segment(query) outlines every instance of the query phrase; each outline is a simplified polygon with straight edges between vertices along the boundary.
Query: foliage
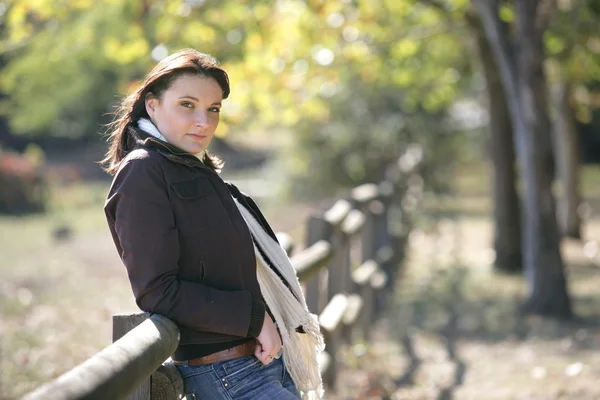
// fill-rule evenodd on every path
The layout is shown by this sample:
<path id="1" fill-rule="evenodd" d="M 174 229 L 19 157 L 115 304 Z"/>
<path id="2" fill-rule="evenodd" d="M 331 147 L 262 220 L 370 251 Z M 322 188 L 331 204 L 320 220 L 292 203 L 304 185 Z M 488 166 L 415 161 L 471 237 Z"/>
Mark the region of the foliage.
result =
<path id="1" fill-rule="evenodd" d="M 195 47 L 225 60 L 234 85 L 230 117 L 235 121 L 255 120 L 261 123 L 294 124 L 302 118 L 322 120 L 327 118 L 327 99 L 350 75 L 366 82 L 387 82 L 407 90 L 406 105 L 421 103 L 428 109 L 437 109 L 454 97 L 455 85 L 461 74 L 455 67 L 457 44 L 445 31 L 453 28 L 440 23 L 441 17 L 426 7 L 415 6 L 412 0 L 360 2 L 356 5 L 344 1 L 318 2 L 282 1 L 271 5 L 266 2 L 193 2 L 185 1 L 159 2 L 71 1 L 60 7 L 48 0 L 21 0 L 13 3 L 6 14 L 7 32 L 3 40 L 10 62 L 2 81 L 3 89 L 11 94 L 12 107 L 5 106 L 5 112 L 11 112 L 15 131 L 26 132 L 51 128 L 56 116 L 64 113 L 67 120 L 76 118 L 82 104 L 109 106 L 111 92 L 123 94 L 154 64 L 151 55 L 157 58 L 181 47 Z"/>
<path id="2" fill-rule="evenodd" d="M 546 48 L 549 58 L 548 67 L 550 84 L 560 83 L 562 81 L 569 82 L 573 89 L 575 110 L 577 119 L 584 123 L 590 123 L 594 110 L 600 109 L 600 87 L 598 83 L 600 79 L 600 36 L 597 29 L 600 24 L 600 3 L 596 0 L 577 2 L 559 2 L 557 12 L 545 37 Z"/>
<path id="3" fill-rule="evenodd" d="M 43 210 L 45 205 L 47 185 L 46 179 L 43 173 L 43 156 L 39 149 L 30 147 L 23 155 L 15 153 L 0 151 L 0 187 L 3 188 L 0 192 L 0 213 L 6 213 L 11 214 L 38 211 Z"/>
<path id="4" fill-rule="evenodd" d="M 377 182 L 381 180 L 386 166 L 404 152 L 409 144 L 420 144 L 425 151 L 426 163 L 424 170 L 429 190 L 447 190 L 447 176 L 431 165 L 446 164 L 448 172 L 455 161 L 459 159 L 459 154 L 464 144 L 464 137 L 445 112 L 429 113 L 421 109 L 410 112 L 403 109 L 403 93 L 394 88 L 379 87 L 357 82 L 332 98 L 329 106 L 330 116 L 327 123 L 316 126 L 304 120 L 296 126 L 297 137 L 294 144 L 282 152 L 280 159 L 290 177 L 288 188 L 294 197 L 331 193 L 336 189 L 354 186 L 364 182 Z"/>
<path id="5" fill-rule="evenodd" d="M 408 139 L 401 131 L 410 130 L 413 137 L 426 138 L 431 144 L 442 124 L 426 124 L 445 114 L 445 109 L 470 85 L 469 59 L 464 57 L 463 39 L 468 30 L 462 18 L 467 1 L 455 1 L 448 14 L 414 0 L 328 1 L 220 1 L 120 2 L 112 0 L 88 1 L 64 1 L 61 7 L 49 0 L 15 0 L 4 15 L 6 27 L 2 42 L 8 64 L 0 78 L 0 90 L 10 94 L 0 111 L 9 117 L 12 129 L 19 133 L 77 137 L 92 135 L 106 119 L 100 118 L 116 103 L 115 94 L 124 95 L 136 84 L 158 59 L 179 48 L 193 47 L 212 54 L 223 61 L 231 77 L 233 88 L 218 135 L 224 136 L 233 131 L 245 133 L 282 126 L 292 133 L 292 146 L 302 151 L 294 153 L 295 172 L 306 171 L 312 165 L 338 164 L 337 172 L 323 177 L 322 182 L 346 175 L 340 182 L 347 183 L 371 176 L 383 149 L 386 159 Z M 415 127 L 425 122 L 426 132 L 417 132 Z M 398 129 L 398 123 L 412 128 Z"/>
<path id="6" fill-rule="evenodd" d="M 0 103 L 0 113 L 7 116 L 15 133 L 73 137 L 92 137 L 107 121 L 116 102 L 133 88 L 157 60 L 178 49 L 190 46 L 216 56 L 230 73 L 233 89 L 224 111 L 218 135 L 245 134 L 281 126 L 290 137 L 291 157 L 286 163 L 297 176 L 308 172 L 316 165 L 324 166 L 322 182 L 349 183 L 376 173 L 375 154 L 386 154 L 414 137 L 440 147 L 439 135 L 456 130 L 445 123 L 451 103 L 473 95 L 477 82 L 471 70 L 471 37 L 466 15 L 470 9 L 469 0 L 370 0 L 358 1 L 334 0 L 226 1 L 208 0 L 138 1 L 90 0 L 15 0 L 9 3 L 1 3 L 0 55 L 7 63 L 0 76 L 0 91 L 10 95 Z M 546 40 L 549 51 L 563 64 L 569 64 L 570 75 L 582 83 L 583 92 L 597 72 L 593 59 L 595 38 L 594 21 L 578 3 L 570 2 L 572 10 L 561 9 Z M 563 20 L 574 13 L 587 29 L 575 29 Z M 511 7 L 503 7 L 503 20 L 515 18 Z M 432 155 L 457 155 L 430 147 Z M 569 56 L 557 56 L 567 50 Z"/>

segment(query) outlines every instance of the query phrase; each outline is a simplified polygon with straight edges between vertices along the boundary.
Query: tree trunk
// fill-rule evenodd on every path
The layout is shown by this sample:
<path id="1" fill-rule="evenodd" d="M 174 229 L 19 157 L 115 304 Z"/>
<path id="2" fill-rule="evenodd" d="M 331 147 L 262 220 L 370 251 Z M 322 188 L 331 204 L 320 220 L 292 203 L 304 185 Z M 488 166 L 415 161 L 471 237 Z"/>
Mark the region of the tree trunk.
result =
<path id="1" fill-rule="evenodd" d="M 570 101 L 571 88 L 567 82 L 562 82 L 558 85 L 555 95 L 555 105 L 556 117 L 554 129 L 554 138 L 556 161 L 561 190 L 561 195 L 558 205 L 558 217 L 561 233 L 565 236 L 581 239 L 581 220 L 578 213 L 578 209 L 581 202 L 581 198 L 579 190 L 579 165 L 580 161 L 579 146 L 579 139 L 575 130 L 573 112 Z"/>
<path id="2" fill-rule="evenodd" d="M 548 116 L 547 112 L 545 76 L 542 66 L 544 59 L 542 38 L 543 32 L 536 20 L 537 0 L 516 0 L 517 26 L 516 30 L 518 46 L 514 54 L 509 40 L 508 31 L 498 17 L 498 1 L 482 0 L 473 0 L 479 13 L 489 42 L 493 50 L 507 98 L 512 125 L 516 136 L 516 152 L 518 156 L 520 171 L 524 181 L 523 205 L 524 213 L 523 261 L 529 284 L 529 296 L 522 310 L 528 313 L 566 318 L 572 315 L 559 245 L 559 237 L 555 213 L 555 204 L 551 189 L 552 175 L 548 167 L 547 149 L 551 148 Z"/>
<path id="3" fill-rule="evenodd" d="M 517 177 L 515 169 L 515 157 L 513 133 L 506 98 L 489 43 L 487 42 L 483 28 L 478 20 L 474 18 L 469 18 L 472 27 L 476 34 L 480 58 L 486 84 L 489 102 L 488 107 L 490 119 L 489 124 L 490 136 L 488 151 L 492 160 L 493 174 L 492 185 L 494 212 L 494 247 L 496 255 L 495 266 L 500 270 L 511 272 L 522 271 L 521 236 L 521 217 L 516 185 Z"/>
<path id="4" fill-rule="evenodd" d="M 520 108 L 526 129 L 523 133 L 528 143 L 524 160 L 524 169 L 529 169 L 530 180 L 526 183 L 531 188 L 526 210 L 530 219 L 529 240 L 531 263 L 527 269 L 530 280 L 530 294 L 523 310 L 531 313 L 561 317 L 571 317 L 572 313 L 568 295 L 563 262 L 560 250 L 560 237 L 557 226 L 555 201 L 552 192 L 553 168 L 548 168 L 551 158 L 551 133 L 548 115 L 547 86 L 543 67 L 544 57 L 543 30 L 538 28 L 536 14 L 539 1 L 527 0 L 517 0 L 516 5 L 520 48 L 518 56 L 518 81 L 522 103 Z M 536 146 L 540 146 L 541 154 L 537 151 Z"/>

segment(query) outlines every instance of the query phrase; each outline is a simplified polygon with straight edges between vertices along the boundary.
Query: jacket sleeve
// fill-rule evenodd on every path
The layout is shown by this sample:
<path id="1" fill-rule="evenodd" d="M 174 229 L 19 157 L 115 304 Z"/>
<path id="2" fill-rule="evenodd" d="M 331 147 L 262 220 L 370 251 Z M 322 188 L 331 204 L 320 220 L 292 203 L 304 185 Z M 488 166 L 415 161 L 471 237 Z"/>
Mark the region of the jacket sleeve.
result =
<path id="1" fill-rule="evenodd" d="M 265 307 L 261 299 L 253 299 L 249 291 L 223 291 L 195 282 L 181 280 L 178 276 L 179 243 L 177 230 L 162 169 L 159 163 L 149 157 L 129 160 L 120 170 L 114 180 L 105 207 L 105 211 L 117 249 L 126 267 L 136 302 L 142 311 L 160 314 L 178 323 L 195 329 L 243 337 L 258 336 L 264 319 Z"/>

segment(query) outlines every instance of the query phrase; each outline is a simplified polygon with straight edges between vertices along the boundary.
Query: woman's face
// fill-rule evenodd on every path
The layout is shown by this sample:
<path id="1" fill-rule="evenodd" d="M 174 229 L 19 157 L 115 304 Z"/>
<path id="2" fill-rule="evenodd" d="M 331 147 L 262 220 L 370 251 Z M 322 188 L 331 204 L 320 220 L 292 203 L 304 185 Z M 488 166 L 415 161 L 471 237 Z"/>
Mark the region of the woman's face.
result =
<path id="1" fill-rule="evenodd" d="M 219 122 L 219 115 L 222 102 L 222 90 L 218 83 L 213 78 L 190 74 L 186 74 L 177 78 L 171 85 L 159 98 L 149 95 L 145 103 L 147 112 L 151 119 L 168 142 L 187 152 L 194 154 L 200 153 L 207 148 L 212 139 Z"/>

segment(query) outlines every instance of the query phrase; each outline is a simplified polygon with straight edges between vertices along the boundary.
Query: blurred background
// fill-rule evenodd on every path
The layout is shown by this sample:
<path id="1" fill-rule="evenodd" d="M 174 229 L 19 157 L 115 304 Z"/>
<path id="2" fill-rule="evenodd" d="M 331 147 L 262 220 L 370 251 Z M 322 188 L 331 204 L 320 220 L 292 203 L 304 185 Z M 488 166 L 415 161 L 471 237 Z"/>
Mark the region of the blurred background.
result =
<path id="1" fill-rule="evenodd" d="M 15 399 L 80 363 L 110 343 L 112 314 L 136 310 L 127 278 L 109 234 L 102 209 L 111 178 L 98 165 L 106 150 L 105 130 L 119 101 L 135 88 L 159 59 L 188 46 L 216 56 L 230 75 L 232 90 L 210 150 L 225 159 L 224 177 L 255 197 L 276 231 L 288 232 L 302 246 L 307 217 L 360 183 L 380 181 L 386 165 L 398 158 L 409 145 L 420 145 L 425 158 L 419 170 L 425 186 L 412 231 L 395 300 L 368 343 L 358 343 L 345 353 L 338 387 L 328 398 L 485 399 L 600 399 L 600 255 L 597 248 L 600 229 L 600 0 L 169 0 L 0 0 L 0 399 Z"/>

